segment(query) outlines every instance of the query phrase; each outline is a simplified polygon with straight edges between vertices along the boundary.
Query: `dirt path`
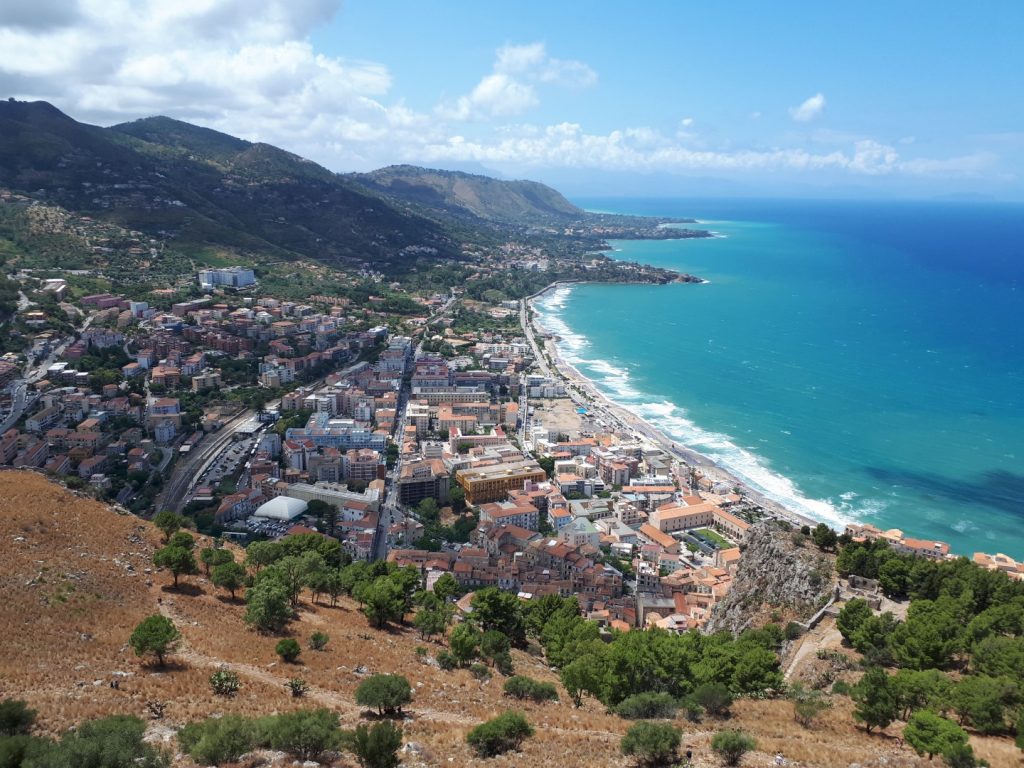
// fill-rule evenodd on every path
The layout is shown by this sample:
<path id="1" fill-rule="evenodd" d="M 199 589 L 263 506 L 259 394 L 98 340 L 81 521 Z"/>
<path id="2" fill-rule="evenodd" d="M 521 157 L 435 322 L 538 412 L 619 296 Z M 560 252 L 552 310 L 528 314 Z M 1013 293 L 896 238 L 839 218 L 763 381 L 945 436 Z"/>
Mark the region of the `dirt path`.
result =
<path id="1" fill-rule="evenodd" d="M 819 648 L 826 648 L 836 646 L 841 643 L 842 637 L 838 630 L 833 627 L 823 630 L 816 630 L 804 636 L 799 647 L 793 656 L 784 674 L 784 680 L 789 681 L 798 668 L 811 654 L 815 654 Z"/>

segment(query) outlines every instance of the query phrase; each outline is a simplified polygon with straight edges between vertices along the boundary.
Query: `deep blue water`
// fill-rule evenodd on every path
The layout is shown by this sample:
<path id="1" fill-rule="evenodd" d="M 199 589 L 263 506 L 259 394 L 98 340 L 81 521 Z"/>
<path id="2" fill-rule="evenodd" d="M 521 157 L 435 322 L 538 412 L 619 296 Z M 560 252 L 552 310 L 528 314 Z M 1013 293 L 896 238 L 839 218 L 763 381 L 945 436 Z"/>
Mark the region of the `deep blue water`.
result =
<path id="1" fill-rule="evenodd" d="M 614 243 L 614 256 L 700 274 L 710 285 L 584 285 L 558 291 L 539 303 L 543 323 L 562 335 L 562 352 L 611 397 L 643 415 L 680 441 L 706 453 L 772 497 L 813 516 L 836 523 L 856 519 L 951 543 L 956 552 L 999 551 L 1024 559 L 1024 206 L 984 204 L 589 199 L 576 202 L 593 210 L 696 218 L 722 236 L 704 240 Z"/>

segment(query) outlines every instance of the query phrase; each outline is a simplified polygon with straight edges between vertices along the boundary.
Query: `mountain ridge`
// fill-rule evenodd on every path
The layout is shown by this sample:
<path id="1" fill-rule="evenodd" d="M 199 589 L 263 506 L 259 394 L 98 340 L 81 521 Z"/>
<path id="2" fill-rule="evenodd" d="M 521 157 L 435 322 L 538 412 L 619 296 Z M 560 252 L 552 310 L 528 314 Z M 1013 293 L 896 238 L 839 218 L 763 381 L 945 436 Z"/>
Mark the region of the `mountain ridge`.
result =
<path id="1" fill-rule="evenodd" d="M 246 263 L 307 259 L 336 267 L 374 270 L 398 276 L 416 269 L 417 263 L 465 259 L 465 245 L 491 247 L 514 240 L 577 259 L 607 248 L 606 238 L 670 239 L 707 236 L 704 232 L 659 227 L 669 220 L 587 213 L 549 186 L 531 180 L 501 180 L 476 174 L 397 164 L 366 174 L 339 174 L 284 149 L 163 116 L 150 117 L 106 127 L 78 122 L 47 102 L 0 101 L 0 186 L 24 196 L 167 241 L 185 253 L 212 247 Z"/>
<path id="2" fill-rule="evenodd" d="M 554 220 L 576 220 L 586 217 L 586 212 L 574 205 L 556 190 L 539 182 L 528 180 L 499 180 L 483 175 L 405 165 L 393 165 L 367 173 L 352 176 L 359 182 L 372 188 L 407 201 L 446 211 L 454 215 L 467 216 L 492 221 L 521 223 Z"/>

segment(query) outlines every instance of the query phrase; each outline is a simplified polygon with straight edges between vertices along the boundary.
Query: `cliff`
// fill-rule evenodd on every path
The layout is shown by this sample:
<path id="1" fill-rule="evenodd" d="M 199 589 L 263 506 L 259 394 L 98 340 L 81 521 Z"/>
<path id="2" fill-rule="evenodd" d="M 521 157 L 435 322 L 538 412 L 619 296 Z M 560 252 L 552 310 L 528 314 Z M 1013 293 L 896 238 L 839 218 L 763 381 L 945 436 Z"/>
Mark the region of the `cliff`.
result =
<path id="1" fill-rule="evenodd" d="M 726 629 L 735 632 L 765 623 L 775 611 L 789 619 L 803 620 L 809 618 L 828 598 L 834 590 L 835 576 L 832 558 L 822 553 L 808 540 L 799 545 L 795 542 L 792 531 L 773 521 L 763 521 L 752 527 L 745 543 L 739 569 L 729 594 L 717 606 L 706 628 L 709 633 Z"/>

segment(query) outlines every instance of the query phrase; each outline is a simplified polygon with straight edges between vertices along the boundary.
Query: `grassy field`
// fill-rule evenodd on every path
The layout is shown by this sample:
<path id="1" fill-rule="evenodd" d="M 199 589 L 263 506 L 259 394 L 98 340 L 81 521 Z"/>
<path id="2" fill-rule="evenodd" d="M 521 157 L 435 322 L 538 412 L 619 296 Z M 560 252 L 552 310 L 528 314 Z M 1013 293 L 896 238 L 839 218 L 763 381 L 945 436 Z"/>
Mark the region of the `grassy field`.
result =
<path id="1" fill-rule="evenodd" d="M 336 608 L 312 604 L 304 594 L 299 617 L 288 631 L 304 648 L 298 664 L 283 664 L 274 652 L 278 636 L 263 636 L 244 629 L 242 601 L 232 601 L 201 576 L 183 578 L 181 591 L 172 590 L 170 574 L 150 571 L 150 559 L 161 537 L 148 523 L 74 496 L 34 472 L 0 471 L 0 581 L 4 586 L 0 623 L 4 639 L 0 653 L 0 695 L 26 698 L 40 713 L 41 727 L 55 733 L 84 719 L 117 712 L 148 717 L 147 701 L 166 703 L 165 718 L 154 722 L 153 731 L 168 738 L 182 723 L 217 713 L 266 714 L 307 706 L 326 706 L 338 712 L 345 727 L 353 727 L 362 716 L 353 694 L 366 673 L 388 672 L 407 676 L 416 694 L 402 727 L 406 738 L 424 749 L 405 766 L 505 766 L 575 768 L 632 765 L 617 750 L 628 724 L 591 699 L 575 710 L 561 689 L 562 702 L 555 704 L 516 704 L 538 731 L 517 753 L 486 761 L 474 757 L 463 740 L 470 727 L 513 706 L 501 693 L 502 677 L 480 684 L 465 670 L 446 672 L 419 660 L 415 649 L 422 645 L 432 657 L 444 646 L 421 641 L 409 626 L 383 632 L 371 629 L 355 603 L 343 600 Z M 744 758 L 745 767 L 771 766 L 775 751 L 782 751 L 793 765 L 847 768 L 852 764 L 895 767 L 927 765 L 896 740 L 901 728 L 896 724 L 880 735 L 867 736 L 853 725 L 850 700 L 837 696 L 835 706 L 810 730 L 794 724 L 791 706 L 785 701 L 740 701 L 728 721 L 678 722 L 700 768 L 721 765 L 708 746 L 714 732 L 722 727 L 743 728 L 758 738 L 759 751 Z M 169 668 L 159 671 L 142 665 L 125 643 L 132 628 L 144 617 L 158 611 L 172 618 L 186 640 Z M 213 696 L 206 681 L 211 672 L 226 663 L 242 677 L 242 691 L 231 700 Z M 976 748 L 995 765 L 1019 765 L 1007 740 L 976 740 Z M 537 656 L 515 651 L 516 672 L 557 684 L 557 676 Z M 306 699 L 292 699 L 285 685 L 293 677 L 302 677 L 312 686 Z M 331 639 L 325 652 L 308 651 L 308 638 L 315 631 L 327 632 Z M 355 766 L 344 757 L 337 766 Z"/>
<path id="2" fill-rule="evenodd" d="M 712 529 L 704 528 L 693 532 L 716 544 L 723 549 L 735 546 L 718 533 Z"/>

